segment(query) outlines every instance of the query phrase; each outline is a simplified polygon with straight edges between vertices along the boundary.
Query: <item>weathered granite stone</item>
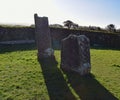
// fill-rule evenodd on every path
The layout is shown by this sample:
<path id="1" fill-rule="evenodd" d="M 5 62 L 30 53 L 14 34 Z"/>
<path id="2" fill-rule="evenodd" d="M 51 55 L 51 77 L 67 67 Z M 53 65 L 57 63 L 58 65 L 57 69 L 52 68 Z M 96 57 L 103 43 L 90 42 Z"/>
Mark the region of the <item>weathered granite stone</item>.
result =
<path id="1" fill-rule="evenodd" d="M 54 55 L 54 50 L 52 49 L 51 42 L 50 30 L 48 24 L 48 18 L 46 17 L 38 17 L 38 15 L 36 14 L 34 14 L 35 24 L 35 32 L 36 40 L 38 51 L 38 59 L 46 58 L 50 57 Z"/>
<path id="2" fill-rule="evenodd" d="M 90 46 L 89 39 L 84 35 L 78 35 L 80 36 L 73 35 L 69 35 L 68 37 L 62 40 L 62 44 L 61 57 L 61 67 L 64 71 L 68 70 L 66 71 L 73 71 L 79 73 L 81 75 L 85 75 L 90 73 L 91 66 L 90 61 Z"/>

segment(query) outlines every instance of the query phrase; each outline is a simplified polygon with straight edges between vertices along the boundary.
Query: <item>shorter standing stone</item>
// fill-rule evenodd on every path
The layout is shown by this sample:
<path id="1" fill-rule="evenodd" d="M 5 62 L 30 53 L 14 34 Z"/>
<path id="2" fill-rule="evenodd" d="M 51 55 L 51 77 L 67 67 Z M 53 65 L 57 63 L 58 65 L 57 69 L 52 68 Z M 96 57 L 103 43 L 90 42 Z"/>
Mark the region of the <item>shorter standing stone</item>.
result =
<path id="1" fill-rule="evenodd" d="M 69 35 L 68 37 L 62 40 L 62 44 L 61 57 L 61 67 L 64 71 L 68 70 L 66 71 L 73 71 L 79 73 L 81 75 L 85 75 L 90 73 L 91 66 L 90 61 L 90 43 L 88 38 L 84 35 L 78 35 L 80 36 L 73 35 Z"/>

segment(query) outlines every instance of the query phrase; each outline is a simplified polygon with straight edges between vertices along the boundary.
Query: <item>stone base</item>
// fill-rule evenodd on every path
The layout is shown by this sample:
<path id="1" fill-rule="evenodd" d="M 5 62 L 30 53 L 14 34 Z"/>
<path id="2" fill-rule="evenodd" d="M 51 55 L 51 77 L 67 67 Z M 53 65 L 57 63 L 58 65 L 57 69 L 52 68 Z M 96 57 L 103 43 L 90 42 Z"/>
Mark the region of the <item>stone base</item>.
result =
<path id="1" fill-rule="evenodd" d="M 76 73 L 82 76 L 85 75 L 89 75 L 90 73 L 91 68 L 90 67 L 86 68 L 83 67 L 78 69 L 73 68 L 73 69 L 63 65 L 62 64 L 60 68 L 65 72 L 71 72 Z"/>
<path id="2" fill-rule="evenodd" d="M 39 62 L 52 62 L 56 61 L 55 58 L 55 56 L 53 54 L 52 56 L 46 57 L 41 57 L 37 56 L 39 57 L 37 58 Z"/>

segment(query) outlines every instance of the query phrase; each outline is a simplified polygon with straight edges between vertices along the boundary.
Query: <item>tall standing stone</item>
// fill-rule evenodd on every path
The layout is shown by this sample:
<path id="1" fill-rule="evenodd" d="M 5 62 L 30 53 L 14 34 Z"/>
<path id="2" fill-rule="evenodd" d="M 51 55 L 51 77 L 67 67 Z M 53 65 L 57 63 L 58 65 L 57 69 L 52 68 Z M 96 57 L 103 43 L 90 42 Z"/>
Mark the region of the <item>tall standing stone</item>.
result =
<path id="1" fill-rule="evenodd" d="M 46 17 L 38 17 L 38 15 L 36 14 L 34 14 L 35 24 L 35 30 L 36 40 L 38 51 L 38 57 L 39 61 L 40 59 L 52 57 L 54 54 L 54 52 L 51 45 L 51 39 L 50 30 L 48 24 L 48 18 Z"/>
<path id="2" fill-rule="evenodd" d="M 89 39 L 84 35 L 78 35 L 80 36 L 73 35 L 69 35 L 68 37 L 62 40 L 62 44 L 61 57 L 61 67 L 64 71 L 68 70 L 66 71 L 73 71 L 79 73 L 81 75 L 85 75 L 90 73 L 91 66 L 90 61 L 90 46 Z"/>

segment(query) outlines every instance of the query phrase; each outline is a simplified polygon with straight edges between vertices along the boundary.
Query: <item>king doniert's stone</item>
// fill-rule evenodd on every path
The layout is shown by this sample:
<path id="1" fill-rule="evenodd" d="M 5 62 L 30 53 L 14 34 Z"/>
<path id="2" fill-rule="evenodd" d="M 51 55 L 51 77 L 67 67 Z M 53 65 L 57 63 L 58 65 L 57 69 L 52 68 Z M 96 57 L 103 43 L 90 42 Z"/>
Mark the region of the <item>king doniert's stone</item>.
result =
<path id="1" fill-rule="evenodd" d="M 69 71 L 73 71 L 79 73 L 81 75 L 85 75 L 90 73 L 91 66 L 90 61 L 90 43 L 88 38 L 84 35 L 78 35 L 80 36 L 73 35 L 69 35 L 68 37 L 62 40 L 61 56 L 61 68 L 66 71 L 66 70 Z"/>

